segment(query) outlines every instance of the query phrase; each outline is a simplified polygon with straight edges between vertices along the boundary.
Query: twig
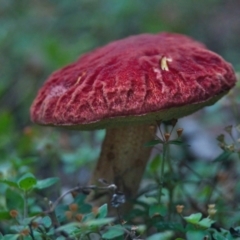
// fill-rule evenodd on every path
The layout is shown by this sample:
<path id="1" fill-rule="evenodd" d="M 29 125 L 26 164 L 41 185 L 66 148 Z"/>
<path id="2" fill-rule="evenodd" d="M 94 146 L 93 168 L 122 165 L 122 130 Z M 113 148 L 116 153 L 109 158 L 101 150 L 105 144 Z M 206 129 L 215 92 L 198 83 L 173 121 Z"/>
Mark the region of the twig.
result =
<path id="1" fill-rule="evenodd" d="M 28 225 L 30 232 L 31 233 L 29 233 L 33 240 L 35 240 L 35 239 L 32 228 L 31 223 Z"/>
<path id="2" fill-rule="evenodd" d="M 27 191 L 24 191 L 24 213 L 23 214 L 24 218 L 27 218 L 28 217 L 28 213 L 27 198 L 28 198 Z"/>
<path id="3" fill-rule="evenodd" d="M 62 199 L 67 195 L 72 192 L 76 191 L 80 191 L 82 192 L 88 190 L 97 190 L 95 189 L 102 190 L 110 190 L 114 189 L 114 190 L 116 189 L 116 185 L 112 184 L 111 184 L 106 187 L 99 187 L 95 185 L 93 185 L 86 187 L 78 186 L 71 189 L 70 189 L 63 194 L 52 204 L 51 205 L 50 209 L 44 212 L 46 214 L 47 214 L 54 211 L 57 206 Z"/>

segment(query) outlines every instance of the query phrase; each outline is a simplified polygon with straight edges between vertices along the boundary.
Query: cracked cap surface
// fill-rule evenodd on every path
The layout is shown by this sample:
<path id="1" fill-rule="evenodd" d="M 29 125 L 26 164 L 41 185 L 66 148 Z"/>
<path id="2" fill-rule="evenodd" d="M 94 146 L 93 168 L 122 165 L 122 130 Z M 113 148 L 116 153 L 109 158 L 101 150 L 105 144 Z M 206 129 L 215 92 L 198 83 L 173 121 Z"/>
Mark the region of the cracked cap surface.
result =
<path id="1" fill-rule="evenodd" d="M 39 91 L 31 107 L 31 118 L 33 122 L 43 125 L 53 125 L 85 130 L 111 127 L 134 122 L 143 123 L 151 123 L 158 119 L 167 120 L 173 118 L 179 118 L 192 113 L 207 105 L 211 105 L 224 95 L 235 85 L 236 79 L 232 66 L 221 57 L 208 49 L 202 44 L 184 35 L 169 33 L 161 33 L 159 34 L 144 34 L 133 36 L 113 42 L 103 47 L 97 49 L 80 57 L 77 61 L 53 73 L 47 80 Z"/>

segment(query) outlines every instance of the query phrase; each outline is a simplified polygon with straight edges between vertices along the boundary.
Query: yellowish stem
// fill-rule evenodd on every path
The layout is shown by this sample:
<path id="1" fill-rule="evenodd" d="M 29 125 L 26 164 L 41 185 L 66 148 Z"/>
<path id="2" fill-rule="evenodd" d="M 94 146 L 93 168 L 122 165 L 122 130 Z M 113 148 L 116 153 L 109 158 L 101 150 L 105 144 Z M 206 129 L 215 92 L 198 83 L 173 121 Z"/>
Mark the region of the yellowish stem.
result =
<path id="1" fill-rule="evenodd" d="M 151 150 L 151 148 L 143 146 L 147 142 L 154 139 L 155 129 L 149 126 L 143 125 L 139 125 L 137 126 L 132 126 L 117 128 L 112 128 L 107 130 L 105 139 L 102 146 L 101 154 L 92 177 L 91 183 L 94 184 L 99 185 L 98 179 L 105 179 L 109 184 L 114 183 L 121 192 L 126 196 L 127 204 L 123 205 L 123 209 L 128 209 L 131 205 L 129 201 L 130 200 L 135 198 L 137 194 L 139 186 L 149 158 Z M 109 195 L 106 199 L 106 194 L 104 199 L 98 199 L 98 205 L 102 204 L 105 202 L 109 202 Z M 92 199 L 97 198 L 98 192 L 89 197 Z"/>

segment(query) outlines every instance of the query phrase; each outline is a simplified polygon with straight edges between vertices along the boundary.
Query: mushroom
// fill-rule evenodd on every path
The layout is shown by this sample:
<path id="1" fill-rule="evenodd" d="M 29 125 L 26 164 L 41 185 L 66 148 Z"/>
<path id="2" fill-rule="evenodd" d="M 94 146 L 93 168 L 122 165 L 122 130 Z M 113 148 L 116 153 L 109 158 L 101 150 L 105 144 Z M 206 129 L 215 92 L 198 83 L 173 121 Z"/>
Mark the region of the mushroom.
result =
<path id="1" fill-rule="evenodd" d="M 106 129 L 106 136 L 102 146 L 101 154 L 93 174 L 91 183 L 97 184 L 99 178 L 104 178 L 107 182 L 116 184 L 119 190 L 124 193 L 127 199 L 132 199 L 136 196 L 140 182 L 150 155 L 150 149 L 144 147 L 144 143 L 154 138 L 154 133 L 149 126 L 160 120 L 178 119 L 194 112 L 206 106 L 213 104 L 223 96 L 235 85 L 236 79 L 232 66 L 221 57 L 209 50 L 202 44 L 186 36 L 172 33 L 161 33 L 159 34 L 143 34 L 126 38 L 122 40 L 115 41 L 82 56 L 75 62 L 53 73 L 48 79 L 40 90 L 31 107 L 31 118 L 33 122 L 43 125 L 63 127 L 71 129 L 85 130 Z"/>

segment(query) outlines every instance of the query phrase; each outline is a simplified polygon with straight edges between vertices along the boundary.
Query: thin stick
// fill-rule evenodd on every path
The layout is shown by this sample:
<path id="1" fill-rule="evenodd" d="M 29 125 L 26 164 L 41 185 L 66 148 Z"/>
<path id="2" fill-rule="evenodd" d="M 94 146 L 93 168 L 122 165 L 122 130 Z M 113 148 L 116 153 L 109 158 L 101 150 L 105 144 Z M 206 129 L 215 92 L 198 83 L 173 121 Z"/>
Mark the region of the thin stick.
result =
<path id="1" fill-rule="evenodd" d="M 164 169 L 165 163 L 167 159 L 167 155 L 168 143 L 166 142 L 163 143 L 163 148 L 162 161 L 161 165 L 160 180 L 160 187 L 159 192 L 158 201 L 159 205 L 161 203 L 162 193 L 164 181 Z"/>
<path id="2" fill-rule="evenodd" d="M 28 217 L 28 212 L 27 199 L 28 195 L 27 197 L 27 191 L 24 191 L 24 214 L 23 212 L 24 219 Z"/>

